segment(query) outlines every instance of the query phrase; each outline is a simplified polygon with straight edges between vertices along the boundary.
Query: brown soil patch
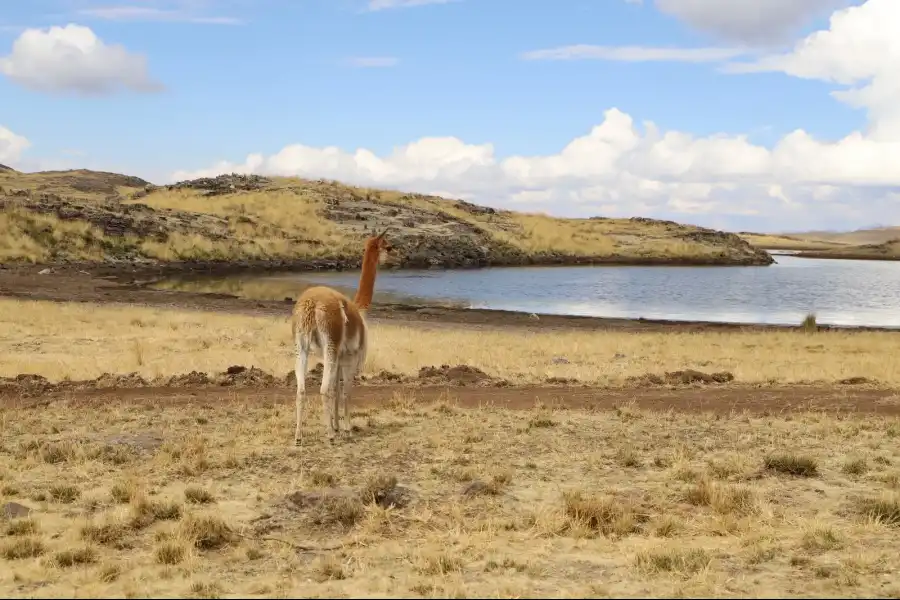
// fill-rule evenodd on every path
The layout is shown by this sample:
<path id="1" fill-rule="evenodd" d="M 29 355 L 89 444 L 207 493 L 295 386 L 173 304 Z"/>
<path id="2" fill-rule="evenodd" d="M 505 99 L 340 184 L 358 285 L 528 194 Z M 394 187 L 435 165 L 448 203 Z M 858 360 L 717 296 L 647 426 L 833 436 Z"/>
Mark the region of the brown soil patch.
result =
<path id="1" fill-rule="evenodd" d="M 614 410 L 625 405 L 660 411 L 732 413 L 745 411 L 756 414 L 776 414 L 810 411 L 900 415 L 900 393 L 896 390 L 835 386 L 802 386 L 762 388 L 731 385 L 670 388 L 659 387 L 633 388 L 550 387 L 522 386 L 498 388 L 477 386 L 467 387 L 432 385 L 413 388 L 421 403 L 444 401 L 452 389 L 453 406 L 464 409 L 488 406 L 517 410 L 529 410 L 540 404 L 561 409 Z M 0 394 L 0 406 L 22 408 L 48 405 L 65 400 L 73 406 L 115 404 L 161 405 L 220 404 L 224 402 L 293 406 L 295 392 L 285 385 L 274 387 L 233 387 L 224 395 L 220 385 L 203 384 L 195 386 L 125 388 L 63 387 L 35 396 Z M 354 410 L 388 405 L 397 397 L 413 391 L 407 385 L 363 385 L 354 387 L 350 401 Z M 318 389 L 309 387 L 308 402 L 318 403 Z"/>

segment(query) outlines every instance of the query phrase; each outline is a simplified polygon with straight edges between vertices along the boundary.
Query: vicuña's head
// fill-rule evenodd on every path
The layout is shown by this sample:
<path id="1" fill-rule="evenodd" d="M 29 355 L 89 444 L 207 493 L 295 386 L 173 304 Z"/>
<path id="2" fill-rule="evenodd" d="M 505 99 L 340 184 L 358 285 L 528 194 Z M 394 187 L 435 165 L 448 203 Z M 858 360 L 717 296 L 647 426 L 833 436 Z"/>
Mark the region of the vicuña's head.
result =
<path id="1" fill-rule="evenodd" d="M 389 241 L 385 236 L 389 229 L 386 229 L 377 235 L 369 238 L 366 242 L 365 246 L 367 254 L 372 253 L 376 256 L 378 256 L 379 263 L 383 263 L 387 257 L 388 254 L 393 251 L 393 248 Z"/>

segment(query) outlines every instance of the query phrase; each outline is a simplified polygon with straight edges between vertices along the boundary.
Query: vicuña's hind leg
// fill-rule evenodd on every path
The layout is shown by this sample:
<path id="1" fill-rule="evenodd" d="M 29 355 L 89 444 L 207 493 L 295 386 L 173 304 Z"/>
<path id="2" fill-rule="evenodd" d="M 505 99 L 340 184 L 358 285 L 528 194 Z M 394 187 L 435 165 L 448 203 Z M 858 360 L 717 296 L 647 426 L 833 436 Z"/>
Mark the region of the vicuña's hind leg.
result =
<path id="1" fill-rule="evenodd" d="M 339 429 L 348 436 L 352 433 L 350 421 L 349 400 L 354 378 L 356 364 L 355 359 L 351 358 L 342 360 L 340 378 L 341 376 L 340 391 L 340 406 Z"/>
<path id="2" fill-rule="evenodd" d="M 295 445 L 300 446 L 302 442 L 302 428 L 303 406 L 306 400 L 306 387 L 305 383 L 308 360 L 308 349 L 303 348 L 298 342 L 296 346 L 295 371 L 296 383 L 296 398 L 295 402 L 296 408 Z"/>
<path id="3" fill-rule="evenodd" d="M 326 436 L 329 440 L 333 440 L 337 431 L 337 416 L 335 406 L 337 397 L 339 368 L 336 353 L 333 349 L 328 349 L 324 354 L 322 382 L 320 389 L 322 401 L 322 417 L 325 428 Z"/>

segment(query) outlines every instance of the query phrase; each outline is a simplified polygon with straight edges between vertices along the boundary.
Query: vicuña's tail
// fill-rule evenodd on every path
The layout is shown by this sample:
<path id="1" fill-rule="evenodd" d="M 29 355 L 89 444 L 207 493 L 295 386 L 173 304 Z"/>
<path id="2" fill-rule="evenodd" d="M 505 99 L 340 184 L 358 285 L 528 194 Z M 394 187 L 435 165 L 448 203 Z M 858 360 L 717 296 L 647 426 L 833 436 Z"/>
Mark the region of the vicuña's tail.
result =
<path id="1" fill-rule="evenodd" d="M 301 334 L 314 335 L 317 328 L 316 309 L 316 303 L 314 299 L 308 298 L 301 302 L 293 311 L 291 323 L 292 331 L 292 336 L 296 345 L 299 341 Z"/>

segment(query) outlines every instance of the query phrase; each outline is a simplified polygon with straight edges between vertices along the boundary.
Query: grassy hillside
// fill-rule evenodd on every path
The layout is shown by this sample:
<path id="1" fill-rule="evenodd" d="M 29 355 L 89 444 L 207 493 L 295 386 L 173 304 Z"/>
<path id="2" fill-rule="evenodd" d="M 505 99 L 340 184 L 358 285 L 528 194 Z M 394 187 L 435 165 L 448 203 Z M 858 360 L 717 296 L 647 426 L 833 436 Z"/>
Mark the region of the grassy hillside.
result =
<path id="1" fill-rule="evenodd" d="M 741 232 L 737 235 L 755 247 L 770 250 L 826 250 L 844 248 L 851 245 L 843 242 L 830 241 L 804 236 L 804 234 L 762 234 L 747 232 Z"/>
<path id="2" fill-rule="evenodd" d="M 819 250 L 810 249 L 800 253 L 801 256 L 813 258 L 836 258 L 870 260 L 900 260 L 900 237 L 881 243 L 873 244 L 851 245 Z"/>
<path id="3" fill-rule="evenodd" d="M 757 248 L 772 250 L 798 250 L 798 256 L 817 258 L 836 258 L 882 260 L 900 260 L 900 227 L 886 227 L 874 229 L 866 229 L 847 232 L 835 232 L 815 231 L 802 233 L 780 234 L 759 234 L 748 232 L 740 232 L 740 237 Z"/>
<path id="4" fill-rule="evenodd" d="M 231 175 L 156 187 L 136 177 L 88 171 L 25 173 L 0 170 L 0 229 L 7 233 L 0 240 L 0 262 L 101 261 L 105 262 L 258 261 L 295 261 L 324 260 L 351 267 L 359 263 L 360 241 L 373 231 L 390 225 L 400 267 L 447 267 L 595 262 L 647 264 L 771 264 L 771 257 L 733 234 L 652 219 L 559 219 L 542 215 L 501 211 L 464 202 L 423 195 L 353 187 L 330 181 Z"/>

